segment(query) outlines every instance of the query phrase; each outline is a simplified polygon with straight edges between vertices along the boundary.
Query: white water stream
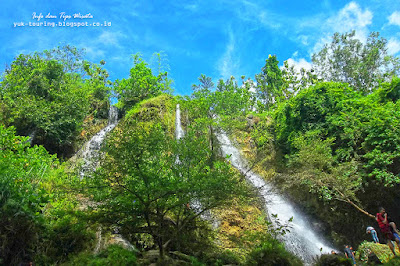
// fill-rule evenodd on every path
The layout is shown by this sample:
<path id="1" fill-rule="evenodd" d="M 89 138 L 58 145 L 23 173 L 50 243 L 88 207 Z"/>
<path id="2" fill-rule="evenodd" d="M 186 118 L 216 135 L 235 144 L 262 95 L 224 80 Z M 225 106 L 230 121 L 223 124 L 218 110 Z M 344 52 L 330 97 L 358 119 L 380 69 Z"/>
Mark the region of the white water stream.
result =
<path id="1" fill-rule="evenodd" d="M 176 124 L 175 131 L 176 139 L 180 139 L 184 136 L 184 132 L 181 125 L 181 117 L 180 106 L 181 105 L 177 104 L 176 109 L 176 117 L 175 126 Z"/>
<path id="2" fill-rule="evenodd" d="M 87 142 L 83 147 L 77 154 L 77 157 L 83 159 L 84 163 L 81 169 L 80 174 L 81 179 L 85 176 L 90 176 L 90 174 L 94 172 L 99 163 L 99 154 L 101 146 L 107 134 L 117 125 L 118 121 L 118 109 L 114 106 L 110 106 L 109 113 L 108 124 Z M 116 244 L 121 246 L 126 249 L 132 251 L 137 249 L 116 230 L 111 235 L 110 239 L 108 240 L 108 244 Z M 96 233 L 97 242 L 94 250 L 94 254 L 98 254 L 98 253 L 104 246 L 106 244 L 103 239 L 103 231 L 100 225 Z"/>
<path id="3" fill-rule="evenodd" d="M 313 262 L 313 258 L 323 253 L 328 253 L 335 248 L 333 248 L 326 244 L 322 237 L 317 234 L 313 229 L 312 226 L 305 216 L 297 211 L 288 200 L 276 192 L 272 185 L 267 183 L 259 176 L 248 168 L 246 163 L 241 157 L 239 150 L 233 146 L 226 133 L 222 132 L 222 133 L 217 134 L 217 138 L 221 145 L 222 151 L 224 156 L 230 155 L 229 159 L 234 167 L 241 171 L 252 184 L 257 188 L 258 188 L 264 200 L 268 215 L 272 223 L 277 227 L 281 224 L 286 222 L 293 217 L 293 221 L 289 223 L 291 228 L 289 228 L 290 232 L 282 236 L 281 239 L 285 244 L 286 248 L 301 258 L 306 264 L 310 264 Z M 273 216 L 277 215 L 278 220 Z"/>
<path id="4" fill-rule="evenodd" d="M 105 127 L 89 140 L 77 154 L 79 159 L 83 157 L 84 163 L 81 169 L 80 174 L 81 178 L 88 174 L 89 175 L 95 170 L 98 165 L 99 161 L 98 159 L 101 146 L 106 135 L 109 132 L 116 126 L 118 118 L 118 109 L 114 106 L 110 106 L 109 113 L 108 125 Z"/>
<path id="5" fill-rule="evenodd" d="M 313 229 L 311 224 L 306 217 L 294 208 L 291 203 L 278 193 L 271 184 L 266 183 L 260 176 L 248 169 L 247 164 L 242 158 L 239 151 L 231 142 L 225 132 L 220 132 L 216 136 L 221 145 L 222 152 L 224 156 L 230 155 L 229 159 L 234 167 L 241 171 L 254 186 L 259 189 L 261 196 L 263 197 L 269 218 L 276 228 L 287 222 L 293 217 L 293 221 L 289 223 L 289 232 L 282 236 L 281 239 L 285 244 L 286 248 L 301 258 L 307 264 L 312 264 L 313 258 L 323 253 L 329 253 L 333 248 L 325 243 L 322 237 L 317 234 Z M 176 116 L 175 129 L 176 139 L 180 139 L 185 135 L 181 125 L 181 116 L 179 103 L 176 108 Z M 191 206 L 195 208 L 201 208 L 200 203 L 192 201 Z M 213 220 L 211 215 L 207 215 L 202 219 Z"/>
<path id="6" fill-rule="evenodd" d="M 30 145 L 32 146 L 32 144 L 35 138 L 36 134 L 36 130 L 32 131 L 28 136 L 29 136 L 29 140 L 28 140 Z"/>

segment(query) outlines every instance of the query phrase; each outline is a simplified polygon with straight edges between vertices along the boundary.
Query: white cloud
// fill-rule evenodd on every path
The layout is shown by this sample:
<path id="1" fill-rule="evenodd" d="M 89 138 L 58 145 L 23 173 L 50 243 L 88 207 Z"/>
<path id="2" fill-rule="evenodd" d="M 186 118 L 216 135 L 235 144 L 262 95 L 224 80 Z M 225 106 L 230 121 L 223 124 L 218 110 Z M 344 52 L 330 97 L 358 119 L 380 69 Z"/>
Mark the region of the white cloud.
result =
<path id="1" fill-rule="evenodd" d="M 195 4 L 189 4 L 183 5 L 183 8 L 190 11 L 194 12 L 198 10 L 199 7 L 197 3 Z"/>
<path id="2" fill-rule="evenodd" d="M 368 9 L 363 9 L 355 2 L 351 2 L 348 4 L 335 15 L 331 17 L 327 20 L 327 25 L 333 32 L 337 32 L 341 33 L 348 32 L 352 30 L 356 30 L 356 38 L 363 42 L 366 42 L 369 33 L 368 26 L 372 23 L 373 13 Z"/>
<path id="3" fill-rule="evenodd" d="M 400 12 L 398 11 L 393 12 L 388 18 L 389 22 L 389 24 L 394 25 L 400 26 Z"/>
<path id="4" fill-rule="evenodd" d="M 301 43 L 305 46 L 307 46 L 309 43 L 309 36 L 304 35 L 300 35 L 298 38 Z"/>
<path id="5" fill-rule="evenodd" d="M 86 46 L 80 45 L 83 47 L 85 47 L 85 51 L 87 56 L 92 60 L 98 60 L 103 59 L 104 55 L 105 55 L 105 51 L 101 49 L 90 47 L 92 46 Z"/>
<path id="6" fill-rule="evenodd" d="M 103 31 L 99 37 L 98 36 L 98 41 L 103 44 L 115 46 L 120 46 L 119 41 L 122 38 L 126 37 L 125 35 L 120 32 Z"/>
<path id="7" fill-rule="evenodd" d="M 311 54 L 318 53 L 325 45 L 331 41 L 331 37 L 333 33 L 327 33 L 316 42 L 314 46 L 311 50 Z"/>
<path id="8" fill-rule="evenodd" d="M 366 43 L 370 31 L 367 27 L 372 24 L 373 14 L 368 8 L 363 9 L 355 2 L 350 2 L 336 13 L 325 20 L 326 21 L 321 20 L 319 25 L 314 30 L 314 32 L 318 32 L 320 34 L 318 38 L 316 34 L 314 35 L 315 45 L 308 51 L 312 54 L 319 52 L 323 48 L 325 44 L 330 43 L 335 32 L 342 33 L 351 32 L 349 31 L 355 30 L 356 32 L 355 38 L 360 40 L 361 42 Z M 311 38 L 314 36 L 309 36 Z"/>
<path id="9" fill-rule="evenodd" d="M 275 13 L 266 8 L 261 4 L 256 1 L 238 0 L 240 1 L 231 1 L 232 4 L 235 5 L 235 10 L 237 11 L 237 15 L 239 19 L 253 24 L 257 28 L 266 28 L 274 30 L 281 30 L 285 27 L 282 26 L 288 23 L 289 17 L 282 16 L 282 14 Z"/>
<path id="10" fill-rule="evenodd" d="M 312 66 L 312 63 L 309 62 L 303 58 L 298 59 L 298 60 L 291 58 L 290 57 L 287 61 L 289 65 L 290 66 L 294 66 L 294 68 L 298 73 L 302 67 L 303 68 L 306 70 L 311 70 Z"/>
<path id="11" fill-rule="evenodd" d="M 397 54 L 400 50 L 400 41 L 394 38 L 390 38 L 392 39 L 389 39 L 388 44 L 387 42 L 388 53 L 392 55 L 393 55 Z"/>
<path id="12" fill-rule="evenodd" d="M 239 65 L 238 57 L 234 54 L 235 48 L 235 39 L 233 31 L 229 28 L 228 30 L 229 40 L 225 48 L 225 51 L 223 55 L 219 60 L 217 63 L 217 66 L 220 76 L 225 79 L 229 78 L 233 75 L 238 72 Z"/>
<path id="13" fill-rule="evenodd" d="M 108 55 L 114 53 L 118 50 L 122 54 L 128 54 L 124 50 L 122 45 L 120 43 L 121 39 L 128 37 L 119 31 L 113 32 L 104 30 L 97 35 L 92 38 L 88 38 L 87 36 L 79 36 L 80 40 L 76 46 L 84 48 L 87 56 L 91 61 L 97 61 L 105 58 L 106 53 Z M 108 58 L 108 60 L 115 60 L 118 58 L 114 56 L 112 59 Z"/>

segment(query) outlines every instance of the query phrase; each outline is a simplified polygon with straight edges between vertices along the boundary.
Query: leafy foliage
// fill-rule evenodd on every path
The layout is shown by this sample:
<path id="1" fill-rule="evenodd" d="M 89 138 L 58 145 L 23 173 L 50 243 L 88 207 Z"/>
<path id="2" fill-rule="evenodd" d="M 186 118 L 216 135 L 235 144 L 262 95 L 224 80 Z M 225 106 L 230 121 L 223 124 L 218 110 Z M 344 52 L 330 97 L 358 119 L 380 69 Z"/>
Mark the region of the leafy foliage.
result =
<path id="1" fill-rule="evenodd" d="M 8 265 L 17 263 L 22 260 L 32 258 L 32 251 L 39 238 L 41 228 L 44 223 L 43 209 L 50 199 L 48 194 L 43 185 L 43 183 L 51 172 L 51 169 L 56 162 L 54 156 L 50 156 L 44 148 L 37 146 L 30 148 L 26 137 L 15 136 L 15 129 L 11 127 L 7 128 L 0 124 L 0 173 L 1 177 L 0 182 L 0 218 L 0 237 L 1 241 L 0 250 L 0 262 Z"/>
<path id="2" fill-rule="evenodd" d="M 302 92 L 299 95 L 279 110 L 276 114 L 278 144 L 289 154 L 297 154 L 297 158 L 307 161 L 307 156 L 319 150 L 312 146 L 301 153 L 296 153 L 301 149 L 299 141 L 303 136 L 314 136 L 332 144 L 325 146 L 332 151 L 327 151 L 326 155 L 319 158 L 331 157 L 330 164 L 357 162 L 363 162 L 363 168 L 358 170 L 363 176 L 364 182 L 374 180 L 390 186 L 399 182 L 398 175 L 400 171 L 396 167 L 399 155 L 398 125 L 400 121 L 398 115 L 398 103 L 386 102 L 383 106 L 377 99 L 376 94 L 381 94 L 380 90 L 367 97 L 363 97 L 347 86 L 335 83 L 322 83 Z M 319 168 L 325 171 L 330 167 L 323 169 L 316 165 L 311 165 L 312 169 Z M 397 86 L 397 82 L 393 81 L 391 86 Z M 315 140 L 311 140 L 311 145 L 316 144 Z"/>
<path id="3" fill-rule="evenodd" d="M 369 95 L 365 96 L 345 84 L 335 83 L 321 83 L 301 91 L 294 97 L 279 107 L 275 113 L 274 126 L 276 130 L 276 144 L 278 159 L 281 164 L 277 177 L 282 182 L 298 192 L 290 191 L 314 213 L 329 224 L 337 233 L 346 234 L 345 230 L 340 229 L 340 224 L 355 223 L 363 227 L 370 223 L 366 216 L 374 218 L 372 214 L 381 203 L 397 211 L 395 203 L 399 198 L 398 190 L 399 178 L 398 160 L 400 155 L 398 135 L 399 124 L 400 120 L 398 116 L 398 102 L 394 97 L 399 80 L 395 79 L 390 83 L 385 83 Z M 317 199 L 305 194 L 304 190 L 311 192 Z M 353 239 L 363 237 L 359 232 Z M 363 215 L 365 218 L 359 217 L 354 210 Z M 283 167 L 289 167 L 285 171 Z M 332 210 L 333 214 L 328 211 Z"/>
<path id="4" fill-rule="evenodd" d="M 211 153 L 207 146 L 208 142 L 206 136 L 200 134 L 196 124 L 192 124 L 184 138 L 177 142 L 172 137 L 167 123 L 173 110 L 171 100 L 162 101 L 160 105 L 154 105 L 157 98 L 147 102 L 140 108 L 132 110 L 106 143 L 105 147 L 106 155 L 96 178 L 95 190 L 91 191 L 101 203 L 99 208 L 109 222 L 116 223 L 123 228 L 129 228 L 130 234 L 147 234 L 152 236 L 154 242 L 159 249 L 162 258 L 165 243 L 171 241 L 179 241 L 181 234 L 188 226 L 192 226 L 196 218 L 206 211 L 229 202 L 235 194 L 241 193 L 244 189 L 238 176 L 231 170 L 229 165 L 222 161 L 216 161 L 209 165 Z"/>
<path id="5" fill-rule="evenodd" d="M 246 265 L 288 265 L 286 266 L 293 265 L 303 265 L 300 259 L 295 256 L 289 252 L 285 250 L 284 245 L 277 240 L 271 238 L 266 241 L 262 243 L 251 252 L 250 253 L 247 260 Z"/>
<path id="6" fill-rule="evenodd" d="M 129 265 L 138 265 L 136 257 L 134 253 L 123 248 L 117 245 L 109 245 L 107 249 L 101 252 L 100 254 L 96 255 L 85 253 L 83 253 L 75 257 L 66 263 L 64 265 L 80 265 L 84 266 L 88 265 L 92 266 L 101 265 L 114 265 L 118 266 Z"/>
<path id="7" fill-rule="evenodd" d="M 370 255 L 375 255 L 378 259 L 379 261 L 383 263 L 388 263 L 388 261 L 390 266 L 391 264 L 390 262 L 392 258 L 393 260 L 393 254 L 388 246 L 388 245 L 365 241 L 364 241 L 359 245 L 358 250 L 356 255 L 362 262 L 372 263 L 369 258 L 374 257 Z M 396 265 L 396 263 L 394 260 L 392 265 Z"/>
<path id="8" fill-rule="evenodd" d="M 294 96 L 298 91 L 316 83 L 318 79 L 313 70 L 308 71 L 303 68 L 301 68 L 298 72 L 293 65 L 291 66 L 288 61 L 285 61 L 283 67 L 278 66 L 279 62 L 277 59 L 276 55 L 269 55 L 264 67 L 260 70 L 262 72 L 256 75 L 257 86 L 256 87 L 258 102 L 257 106 L 259 111 L 270 111 L 276 108 L 277 105 Z"/>
<path id="9" fill-rule="evenodd" d="M 270 55 L 266 61 L 265 65 L 262 69 L 262 71 L 260 74 L 256 75 L 256 79 L 258 84 L 257 88 L 259 96 L 264 106 L 265 110 L 270 110 L 274 103 L 281 101 L 284 97 L 284 86 L 282 75 L 282 71 L 279 69 L 278 64 L 279 63 L 275 55 Z"/>
<path id="10" fill-rule="evenodd" d="M 332 43 L 326 44 L 322 50 L 313 55 L 312 59 L 315 67 L 316 73 L 326 81 L 344 82 L 349 84 L 357 90 L 366 93 L 376 88 L 381 82 L 386 81 L 395 75 L 399 75 L 400 64 L 398 58 L 387 55 L 387 40 L 383 38 L 379 38 L 379 33 L 373 32 L 370 34 L 365 44 L 356 38 L 356 34 L 353 30 L 352 32 L 343 34 L 335 33 L 332 37 Z"/>
<path id="11" fill-rule="evenodd" d="M 124 111 L 128 110 L 141 101 L 145 99 L 153 97 L 163 93 L 171 92 L 171 80 L 168 79 L 168 73 L 159 70 L 157 76 L 153 75 L 152 70 L 145 61 L 141 58 L 140 54 L 133 55 L 134 65 L 131 69 L 129 79 L 117 80 L 114 88 L 118 96 L 118 107 Z"/>
<path id="12" fill-rule="evenodd" d="M 365 226 L 365 221 L 349 211 L 341 201 L 366 214 L 382 202 L 398 210 L 400 175 L 400 79 L 392 76 L 399 73 L 399 59 L 386 54 L 386 40 L 373 32 L 364 45 L 352 33 L 333 35 L 333 41 L 312 57 L 317 71 L 296 70 L 286 62 L 280 67 L 276 56 L 269 56 L 254 82 L 243 77 L 241 86 L 233 77 L 213 83 L 210 77 L 201 74 L 191 96 L 179 98 L 186 135 L 178 141 L 174 137 L 174 110 L 177 102 L 170 96 L 172 83 L 163 67 L 161 53 L 156 54 L 159 68 L 152 70 L 137 53 L 128 78 L 111 83 L 102 59 L 99 65 L 85 61 L 83 51 L 68 45 L 39 53 L 18 56 L 6 70 L 0 84 L 0 260 L 0 264 L 15 264 L 32 261 L 43 265 L 64 263 L 94 265 L 138 264 L 136 255 L 113 245 L 96 255 L 88 254 L 94 235 L 94 227 L 112 228 L 118 231 L 139 249 L 159 249 L 161 259 L 170 250 L 174 250 L 166 263 L 174 256 L 196 265 L 208 264 L 287 265 L 301 265 L 299 259 L 288 253 L 272 234 L 265 234 L 268 223 L 262 215 L 249 216 L 250 210 L 237 203 L 250 197 L 242 176 L 219 156 L 219 144 L 215 136 L 220 129 L 241 137 L 254 160 L 270 177 L 276 173 L 271 168 L 279 165 L 277 179 L 289 186 L 293 198 L 304 198 L 304 207 L 327 222 L 336 232 L 336 239 L 349 239 L 346 225 L 351 223 L 354 228 Z M 113 84 L 124 117 L 105 143 L 101 165 L 94 178 L 79 180 L 74 170 L 60 164 L 52 153 L 65 158 L 73 154 L 78 139 L 82 141 L 97 130 L 107 116 L 108 100 Z M 226 211 L 229 223 L 220 225 L 220 232 L 228 231 L 220 242 L 232 243 L 246 252 L 233 252 L 214 245 L 212 228 L 199 217 L 218 207 L 223 207 L 238 204 L 238 212 Z M 332 256 L 323 256 L 318 263 L 347 263 Z M 343 83 L 318 83 L 319 78 Z M 356 230 L 350 236 L 357 241 L 361 238 Z M 29 135 L 33 138 L 22 137 L 16 135 Z M 284 225 L 279 232 L 288 229 Z"/>
<path id="13" fill-rule="evenodd" d="M 45 216 L 46 222 L 46 226 L 42 230 L 42 234 L 40 238 L 40 242 L 37 246 L 37 254 L 35 258 L 38 263 L 43 264 L 49 264 L 60 263 L 68 260 L 71 256 L 75 255 L 91 246 L 91 242 L 94 238 L 94 232 L 89 228 L 87 215 L 81 211 L 77 210 L 77 202 L 72 196 L 60 196 L 59 193 L 51 203 L 51 209 L 47 211 Z"/>
<path id="14" fill-rule="evenodd" d="M 92 112 L 96 112 L 104 107 L 107 111 L 108 93 L 104 81 L 108 75 L 103 71 L 102 75 L 96 75 L 94 71 L 89 71 L 90 78 L 85 80 L 77 71 L 79 64 L 83 72 L 82 63 L 78 64 L 81 57 L 80 53 L 67 45 L 66 47 L 29 55 L 19 55 L 12 63 L 10 68 L 6 70 L 0 88 L 0 97 L 4 111 L 7 115 L 2 117 L 4 125 L 14 125 L 19 135 L 31 135 L 34 143 L 44 145 L 48 151 L 61 155 L 68 156 L 72 153 L 74 141 L 80 130 L 85 116 Z M 104 80 L 102 84 L 98 84 L 100 79 Z M 90 63 L 85 63 L 86 67 Z"/>
<path id="15" fill-rule="evenodd" d="M 335 254 L 322 254 L 315 262 L 315 266 L 349 266 L 353 265 L 353 262 L 351 260 L 351 259 Z"/>
<path id="16" fill-rule="evenodd" d="M 0 262 L 5 265 L 13 265 L 23 262 L 35 261 L 47 264 L 63 261 L 71 254 L 79 251 L 86 246 L 91 237 L 90 232 L 86 231 L 87 225 L 81 214 L 76 211 L 76 202 L 73 197 L 64 195 L 58 190 L 61 183 L 64 189 L 67 184 L 64 169 L 58 162 L 54 155 L 49 155 L 43 146 L 30 147 L 27 137 L 15 136 L 15 129 L 11 127 L 7 128 L 0 124 L 0 214 L 2 218 L 0 222 Z"/>

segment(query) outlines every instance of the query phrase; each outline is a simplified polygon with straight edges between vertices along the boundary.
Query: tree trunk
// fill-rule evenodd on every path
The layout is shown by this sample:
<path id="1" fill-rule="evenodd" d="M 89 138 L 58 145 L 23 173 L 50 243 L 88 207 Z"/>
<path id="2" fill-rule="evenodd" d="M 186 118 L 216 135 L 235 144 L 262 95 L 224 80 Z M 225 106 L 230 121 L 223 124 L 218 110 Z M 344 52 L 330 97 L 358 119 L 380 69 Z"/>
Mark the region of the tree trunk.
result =
<path id="1" fill-rule="evenodd" d="M 164 260 L 164 249 L 163 240 L 161 236 L 159 236 L 157 240 L 158 245 L 159 249 L 160 256 L 159 260 L 162 261 Z"/>

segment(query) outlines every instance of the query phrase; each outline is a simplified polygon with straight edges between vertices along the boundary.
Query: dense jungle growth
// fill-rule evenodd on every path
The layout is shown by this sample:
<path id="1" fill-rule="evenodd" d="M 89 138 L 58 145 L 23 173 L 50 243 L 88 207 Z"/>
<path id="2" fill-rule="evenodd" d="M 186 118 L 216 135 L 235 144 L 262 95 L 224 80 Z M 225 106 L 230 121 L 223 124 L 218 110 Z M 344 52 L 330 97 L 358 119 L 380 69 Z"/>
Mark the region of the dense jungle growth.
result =
<path id="1" fill-rule="evenodd" d="M 303 265 L 301 259 L 287 250 L 281 240 L 290 228 L 290 223 L 279 228 L 273 227 L 259 193 L 231 163 L 222 156 L 217 134 L 225 131 L 241 151 L 253 170 L 272 183 L 312 219 L 316 231 L 327 239 L 340 251 L 345 243 L 357 248 L 356 258 L 359 263 L 366 263 L 372 252 L 383 262 L 396 263 L 386 245 L 374 244 L 364 229 L 370 225 L 378 228 L 375 218 L 379 206 L 384 206 L 393 221 L 400 221 L 400 59 L 387 54 L 387 40 L 372 32 L 365 44 L 357 40 L 354 32 L 333 35 L 331 42 L 312 57 L 314 69 L 298 71 L 286 62 L 281 66 L 276 56 L 270 55 L 254 79 L 242 77 L 240 83 L 233 77 L 215 82 L 202 73 L 189 96 L 173 96 L 172 79 L 160 68 L 161 54 L 154 54 L 160 64 L 158 70 L 151 69 L 140 54 L 133 55 L 133 65 L 126 79 L 111 81 L 103 60 L 96 64 L 85 60 L 85 52 L 69 45 L 31 54 L 20 54 L 2 73 L 0 87 L 0 265 L 21 265 L 32 263 L 39 265 L 220 265 Z M 74 156 L 88 140 L 107 125 L 111 97 L 116 98 L 119 111 L 119 123 L 107 136 L 101 146 L 98 167 L 89 175 L 82 175 L 80 170 L 85 161 Z M 349 260 L 340 255 L 321 254 L 315 261 L 315 265 L 351 265 Z M 184 137 L 176 139 L 176 104 L 180 106 Z"/>

